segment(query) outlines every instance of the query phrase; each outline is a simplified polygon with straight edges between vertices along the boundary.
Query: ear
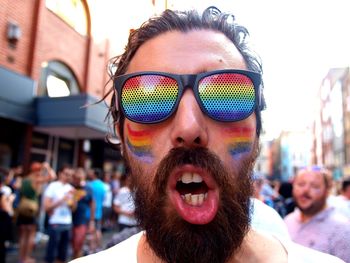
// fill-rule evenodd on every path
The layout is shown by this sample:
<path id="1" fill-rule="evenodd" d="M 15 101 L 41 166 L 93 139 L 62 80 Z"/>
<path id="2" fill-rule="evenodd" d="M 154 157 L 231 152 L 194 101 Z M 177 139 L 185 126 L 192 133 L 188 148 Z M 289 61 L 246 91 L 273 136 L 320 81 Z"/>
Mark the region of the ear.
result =
<path id="1" fill-rule="evenodd" d="M 122 143 L 123 139 L 123 134 L 121 124 L 120 122 L 116 122 L 114 125 L 114 133 L 115 137 L 119 139 Z"/>
<path id="2" fill-rule="evenodd" d="M 115 122 L 114 127 L 114 136 L 116 137 L 119 142 L 118 141 L 118 146 L 120 150 L 122 156 L 123 156 L 124 140 L 124 129 L 123 124 L 124 126 L 124 120 L 120 120 L 117 122 Z"/>

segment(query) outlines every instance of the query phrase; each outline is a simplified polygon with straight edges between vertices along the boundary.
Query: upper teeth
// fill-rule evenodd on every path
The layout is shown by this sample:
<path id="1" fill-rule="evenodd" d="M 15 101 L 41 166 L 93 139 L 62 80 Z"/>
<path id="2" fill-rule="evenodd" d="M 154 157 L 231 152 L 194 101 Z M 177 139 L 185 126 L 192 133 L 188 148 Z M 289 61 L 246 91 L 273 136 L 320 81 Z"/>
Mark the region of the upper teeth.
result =
<path id="1" fill-rule="evenodd" d="M 179 182 L 180 180 L 181 182 L 186 184 L 193 183 L 201 183 L 203 180 L 201 176 L 199 174 L 195 173 L 185 172 L 187 173 L 183 173 L 183 175 L 179 178 Z"/>

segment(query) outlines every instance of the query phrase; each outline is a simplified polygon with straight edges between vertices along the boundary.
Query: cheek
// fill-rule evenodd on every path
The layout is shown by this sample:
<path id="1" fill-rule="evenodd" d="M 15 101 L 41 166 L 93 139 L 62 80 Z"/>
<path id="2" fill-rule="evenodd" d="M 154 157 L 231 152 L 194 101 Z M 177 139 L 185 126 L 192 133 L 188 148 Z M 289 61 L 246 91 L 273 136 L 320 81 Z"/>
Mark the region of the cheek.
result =
<path id="1" fill-rule="evenodd" d="M 241 126 L 239 127 L 233 127 L 225 128 L 223 131 L 223 138 L 224 142 L 227 147 L 228 152 L 232 158 L 236 160 L 238 159 L 243 155 L 247 153 L 250 153 L 252 149 L 254 144 L 255 134 L 255 129 L 249 126 Z"/>
<path id="2" fill-rule="evenodd" d="M 149 163 L 153 161 L 154 157 L 151 150 L 152 149 L 151 144 L 152 146 L 153 137 L 154 139 L 153 132 L 149 129 L 137 129 L 133 127 L 129 122 L 125 126 L 125 132 L 126 130 L 125 137 L 125 141 L 128 148 L 134 158 L 136 158 L 141 161 Z"/>

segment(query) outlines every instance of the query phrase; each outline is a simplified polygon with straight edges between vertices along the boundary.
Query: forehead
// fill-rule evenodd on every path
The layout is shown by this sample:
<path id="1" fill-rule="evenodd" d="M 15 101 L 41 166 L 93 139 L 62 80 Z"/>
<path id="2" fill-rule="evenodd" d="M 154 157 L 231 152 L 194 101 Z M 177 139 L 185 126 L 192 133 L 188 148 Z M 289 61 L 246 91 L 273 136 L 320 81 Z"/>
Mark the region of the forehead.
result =
<path id="1" fill-rule="evenodd" d="M 173 31 L 169 31 L 147 41 L 139 48 L 131 61 L 127 71 L 130 73 L 140 71 L 162 71 L 180 74 L 190 74 L 209 71 L 216 69 L 234 68 L 241 69 L 247 69 L 243 57 L 233 43 L 222 33 L 207 29 L 203 30 L 192 30 L 188 32 Z"/>
<path id="2" fill-rule="evenodd" d="M 313 183 L 322 184 L 326 183 L 323 181 L 325 180 L 323 175 L 321 173 L 317 172 L 308 171 L 304 171 L 299 173 L 298 174 L 295 178 L 295 182 L 308 182 Z"/>
<path id="3" fill-rule="evenodd" d="M 65 168 L 62 170 L 62 174 L 68 175 L 72 175 L 74 172 L 74 170 L 70 168 Z"/>

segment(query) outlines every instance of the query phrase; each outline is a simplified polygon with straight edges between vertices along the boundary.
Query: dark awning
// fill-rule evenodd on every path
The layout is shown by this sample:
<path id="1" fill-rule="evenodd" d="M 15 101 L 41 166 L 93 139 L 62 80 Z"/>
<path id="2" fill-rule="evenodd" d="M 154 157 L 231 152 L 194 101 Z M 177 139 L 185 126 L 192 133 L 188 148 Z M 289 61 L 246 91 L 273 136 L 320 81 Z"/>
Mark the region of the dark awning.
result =
<path id="1" fill-rule="evenodd" d="M 0 117 L 30 124 L 33 124 L 35 120 L 35 110 L 33 102 L 34 99 L 33 95 L 35 91 L 35 81 L 23 75 L 14 72 L 4 68 L 0 66 Z"/>
<path id="2" fill-rule="evenodd" d="M 95 98 L 87 94 L 81 94 L 65 97 L 54 98 L 46 97 L 38 97 L 36 100 L 36 115 L 37 117 L 35 130 L 37 130 L 58 136 L 75 139 L 93 139 L 104 138 L 107 132 L 108 123 L 105 120 L 108 109 L 106 105 L 102 102 L 95 104 L 98 100 Z"/>

